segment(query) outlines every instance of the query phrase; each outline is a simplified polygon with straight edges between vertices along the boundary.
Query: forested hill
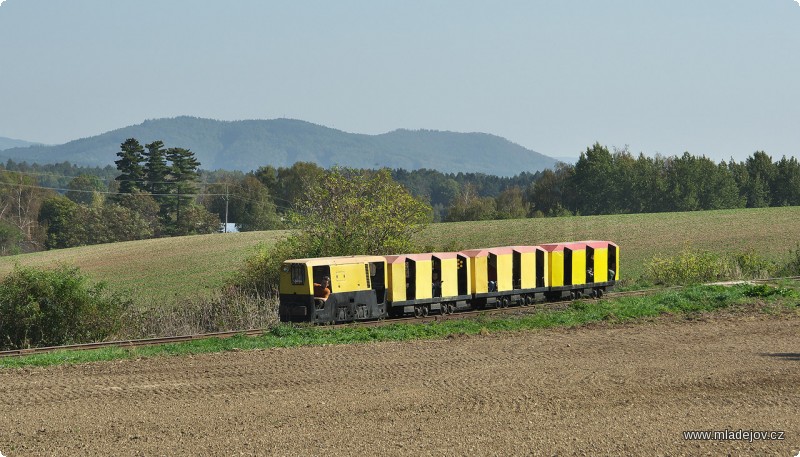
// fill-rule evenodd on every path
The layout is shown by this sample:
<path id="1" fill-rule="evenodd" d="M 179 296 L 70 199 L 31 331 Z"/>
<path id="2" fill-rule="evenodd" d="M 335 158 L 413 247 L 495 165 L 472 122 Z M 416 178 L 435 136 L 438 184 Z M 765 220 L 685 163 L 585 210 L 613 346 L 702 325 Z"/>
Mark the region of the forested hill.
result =
<path id="1" fill-rule="evenodd" d="M 38 144 L 26 141 L 9 138 L 4 137 L 0 137 L 0 151 L 12 148 L 17 148 L 24 147 L 32 145 L 36 145 Z"/>
<path id="2" fill-rule="evenodd" d="M 314 162 L 326 168 L 335 165 L 369 168 L 385 167 L 411 169 L 425 168 L 448 172 L 480 172 L 501 176 L 512 176 L 524 171 L 532 172 L 554 167 L 555 160 L 494 135 L 482 133 L 460 133 L 425 130 L 416 131 L 400 130 L 378 135 L 353 134 L 303 121 L 286 119 L 235 121 L 220 121 L 190 117 L 179 117 L 170 119 L 148 120 L 141 124 L 119 129 L 96 136 L 77 140 L 59 146 L 34 146 L 0 151 L 0 158 L 39 163 L 53 163 L 67 161 L 78 165 L 103 166 L 113 163 L 122 142 L 129 138 L 136 138 L 143 144 L 158 140 L 164 141 L 166 147 L 181 147 L 191 149 L 199 160 L 203 169 L 252 170 L 264 165 L 287 167 L 298 161 Z"/>

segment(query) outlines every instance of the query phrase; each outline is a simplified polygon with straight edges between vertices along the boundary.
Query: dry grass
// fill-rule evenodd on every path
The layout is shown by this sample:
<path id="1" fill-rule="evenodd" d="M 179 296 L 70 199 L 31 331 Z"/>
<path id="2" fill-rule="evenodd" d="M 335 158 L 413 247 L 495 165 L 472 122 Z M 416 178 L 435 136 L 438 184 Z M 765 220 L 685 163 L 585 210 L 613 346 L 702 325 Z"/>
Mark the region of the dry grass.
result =
<path id="1" fill-rule="evenodd" d="M 272 243 L 286 232 L 275 231 L 202 235 L 115 243 L 34 253 L 0 258 L 0 276 L 11 271 L 15 263 L 26 266 L 49 268 L 62 263 L 79 267 L 81 271 L 97 281 L 106 281 L 112 289 L 129 293 L 137 303 L 149 304 L 154 303 L 171 304 L 180 299 L 196 297 L 210 297 L 212 292 L 224 284 L 253 252 L 258 243 Z"/>

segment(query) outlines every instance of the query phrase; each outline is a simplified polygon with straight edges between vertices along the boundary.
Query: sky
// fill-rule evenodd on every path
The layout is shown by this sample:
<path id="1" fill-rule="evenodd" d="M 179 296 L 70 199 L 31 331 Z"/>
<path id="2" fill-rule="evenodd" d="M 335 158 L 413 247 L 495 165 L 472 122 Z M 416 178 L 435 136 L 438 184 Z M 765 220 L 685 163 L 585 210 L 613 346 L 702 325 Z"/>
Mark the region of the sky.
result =
<path id="1" fill-rule="evenodd" d="M 594 143 L 650 154 L 679 155 L 686 151 L 718 160 L 743 159 L 760 149 L 774 156 L 800 156 L 800 0 L 502 0 L 498 2 L 461 0 L 285 0 L 5 0 L 0 2 L 0 136 L 55 145 L 158 118 L 186 115 L 223 120 L 295 118 L 354 133 L 379 134 L 400 128 L 492 133 L 551 157 L 574 157 Z"/>

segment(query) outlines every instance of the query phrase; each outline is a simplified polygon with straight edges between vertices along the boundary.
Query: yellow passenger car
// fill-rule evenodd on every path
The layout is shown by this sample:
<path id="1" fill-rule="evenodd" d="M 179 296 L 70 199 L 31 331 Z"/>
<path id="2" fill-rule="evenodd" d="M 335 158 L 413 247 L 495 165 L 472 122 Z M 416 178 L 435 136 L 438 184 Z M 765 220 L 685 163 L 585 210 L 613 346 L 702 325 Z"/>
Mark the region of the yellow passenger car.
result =
<path id="1" fill-rule="evenodd" d="M 478 306 L 489 304 L 494 304 L 498 306 L 508 306 L 513 300 L 523 304 L 529 304 L 543 295 L 547 288 L 545 252 L 542 248 L 535 246 L 512 246 L 470 250 L 462 252 L 467 257 L 470 266 L 472 291 L 474 296 L 474 303 Z"/>
<path id="2" fill-rule="evenodd" d="M 540 246 L 545 250 L 548 269 L 549 298 L 578 297 L 583 295 L 600 296 L 606 291 L 611 289 L 618 277 L 618 250 L 616 244 L 606 241 L 580 241 L 575 242 L 547 244 Z"/>
<path id="3" fill-rule="evenodd" d="M 280 276 L 280 300 L 279 311 L 281 321 L 328 323 L 381 318 L 387 316 L 386 297 L 386 259 L 381 256 L 346 256 L 287 260 L 282 265 Z"/>
<path id="4" fill-rule="evenodd" d="M 411 313 L 422 316 L 432 311 L 439 311 L 443 314 L 450 313 L 470 299 L 469 268 L 466 257 L 459 253 L 427 253 L 390 256 L 386 256 L 388 284 L 388 298 L 389 314 L 393 316 Z"/>

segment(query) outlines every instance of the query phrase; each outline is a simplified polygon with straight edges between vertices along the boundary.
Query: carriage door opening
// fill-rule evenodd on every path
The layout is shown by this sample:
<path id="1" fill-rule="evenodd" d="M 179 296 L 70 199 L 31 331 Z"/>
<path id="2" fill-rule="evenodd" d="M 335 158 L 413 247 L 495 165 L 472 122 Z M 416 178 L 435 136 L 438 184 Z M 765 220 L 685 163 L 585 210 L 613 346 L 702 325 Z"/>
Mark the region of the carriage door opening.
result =
<path id="1" fill-rule="evenodd" d="M 608 270 L 609 272 L 608 277 L 608 281 L 614 281 L 616 276 L 617 264 L 617 247 L 612 245 L 609 242 L 608 251 Z"/>
<path id="2" fill-rule="evenodd" d="M 432 257 L 432 297 L 441 297 L 442 295 L 441 260 L 436 257 Z"/>
<path id="3" fill-rule="evenodd" d="M 545 286 L 544 278 L 545 272 L 545 258 L 543 250 L 537 249 L 536 252 L 536 287 L 540 288 Z"/>
<path id="4" fill-rule="evenodd" d="M 573 251 L 568 248 L 564 248 L 564 285 L 572 285 L 573 281 L 572 269 Z"/>
<path id="5" fill-rule="evenodd" d="M 457 259 L 457 267 L 458 295 L 467 295 L 467 258 L 458 254 Z"/>
<path id="6" fill-rule="evenodd" d="M 586 251 L 586 283 L 594 283 L 594 248 L 587 246 Z"/>
<path id="7" fill-rule="evenodd" d="M 406 285 L 406 300 L 412 300 L 416 299 L 416 266 L 415 262 L 407 258 L 405 261 Z"/>
<path id="8" fill-rule="evenodd" d="M 521 253 L 514 251 L 512 255 L 512 264 L 513 262 L 512 271 L 512 289 L 521 289 Z"/>
<path id="9" fill-rule="evenodd" d="M 385 302 L 386 290 L 384 268 L 384 262 L 373 262 L 369 264 L 369 269 L 371 288 L 375 291 L 377 303 L 380 304 Z"/>
<path id="10" fill-rule="evenodd" d="M 497 292 L 497 255 L 490 253 L 488 257 L 487 266 L 488 292 Z"/>

